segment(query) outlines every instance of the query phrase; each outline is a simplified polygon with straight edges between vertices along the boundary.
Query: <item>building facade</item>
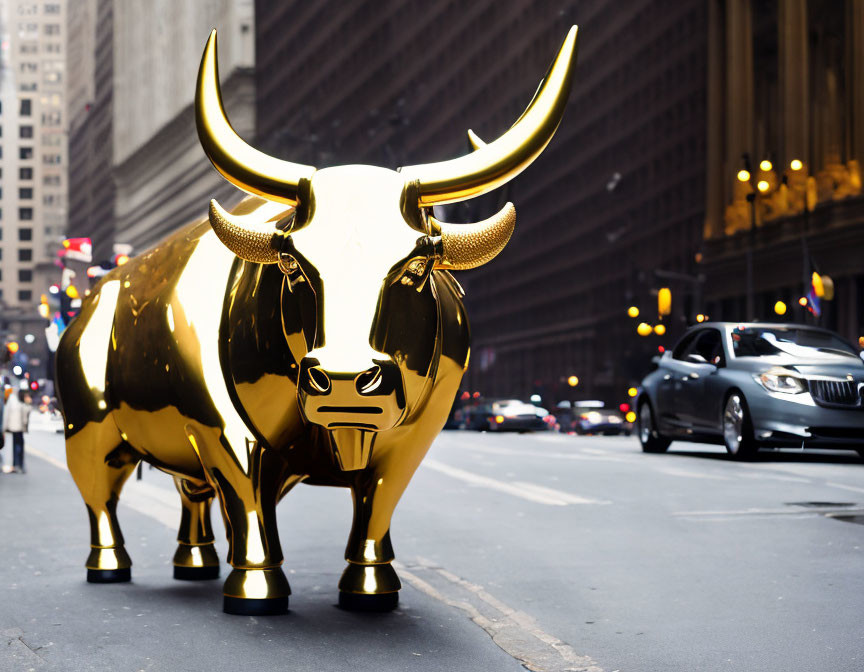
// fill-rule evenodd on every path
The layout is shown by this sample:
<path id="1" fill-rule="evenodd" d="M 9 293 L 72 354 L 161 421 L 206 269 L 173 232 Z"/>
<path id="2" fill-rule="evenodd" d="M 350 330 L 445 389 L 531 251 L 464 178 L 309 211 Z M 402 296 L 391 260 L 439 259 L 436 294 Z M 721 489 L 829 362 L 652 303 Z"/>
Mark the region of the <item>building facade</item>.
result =
<path id="1" fill-rule="evenodd" d="M 862 335 L 864 303 L 864 198 L 861 169 L 864 158 L 864 4 L 853 0 L 810 1 L 806 0 L 713 0 L 709 5 L 709 109 L 704 263 L 706 310 L 712 318 L 737 320 L 754 318 L 813 323 L 835 329 L 853 342 Z M 814 270 L 833 279 L 834 300 L 820 302 L 818 308 L 806 301 Z M 787 312 L 779 316 L 773 307 L 782 300 Z M 741 170 L 748 170 L 749 179 L 738 179 Z M 748 292 L 748 257 L 752 271 Z"/>
<path id="2" fill-rule="evenodd" d="M 215 172 L 200 147 L 195 126 L 193 102 L 198 65 L 209 33 L 215 26 L 219 35 L 220 71 L 225 93 L 225 106 L 239 135 L 254 141 L 254 8 L 251 0 L 210 0 L 192 3 L 179 3 L 169 0 L 142 3 L 135 0 L 114 0 L 113 117 L 113 174 L 116 187 L 114 242 L 131 245 L 135 252 L 143 251 L 188 222 L 206 215 L 209 198 L 222 198 L 228 205 L 242 197 Z"/>
<path id="3" fill-rule="evenodd" d="M 54 273 L 53 261 L 65 228 L 66 212 L 65 71 L 65 1 L 43 2 L 8 0 L 5 5 L 2 75 L 0 86 L 0 114 L 3 180 L 0 200 L 2 232 L 2 300 L 7 307 L 34 314 L 40 293 L 47 285 L 47 278 Z"/>
<path id="4" fill-rule="evenodd" d="M 479 201 L 441 209 L 450 222 L 484 218 L 508 199 L 517 204 L 517 228 L 509 246 L 492 264 L 457 276 L 466 289 L 473 350 L 465 387 L 495 396 L 542 394 L 549 402 L 568 397 L 619 399 L 642 371 L 651 354 L 683 329 L 684 307 L 677 307 L 665 337 L 638 338 L 626 308 L 633 303 L 656 318 L 655 269 L 687 278 L 695 274 L 694 252 L 701 245 L 705 196 L 707 8 L 700 0 L 634 0 L 623 4 L 593 0 L 565 3 L 523 1 L 458 3 L 403 0 L 358 3 L 257 1 L 256 8 L 258 146 L 281 158 L 319 166 L 366 162 L 391 167 L 448 159 L 469 151 L 464 132 L 470 127 L 488 141 L 506 130 L 523 111 L 571 24 L 580 25 L 579 55 L 571 101 L 556 136 L 535 164 L 504 189 Z M 577 389 L 566 384 L 572 374 L 581 380 Z"/>

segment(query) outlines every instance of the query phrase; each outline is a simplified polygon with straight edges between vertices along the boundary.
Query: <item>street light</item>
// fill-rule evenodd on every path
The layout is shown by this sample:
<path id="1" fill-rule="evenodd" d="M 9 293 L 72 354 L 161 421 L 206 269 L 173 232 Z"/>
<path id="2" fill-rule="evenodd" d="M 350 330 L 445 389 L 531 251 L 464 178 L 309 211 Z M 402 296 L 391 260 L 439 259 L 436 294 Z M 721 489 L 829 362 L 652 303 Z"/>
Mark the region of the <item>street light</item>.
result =
<path id="1" fill-rule="evenodd" d="M 801 160 L 797 159 L 793 159 L 790 163 L 790 168 L 794 171 L 798 171 L 802 169 L 803 167 L 803 163 Z"/>
<path id="2" fill-rule="evenodd" d="M 630 306 L 627 311 L 628 316 L 632 318 L 635 318 L 639 316 L 639 310 L 637 306 Z"/>
<path id="3" fill-rule="evenodd" d="M 641 336 L 645 337 L 651 334 L 653 330 L 650 324 L 643 322 L 637 326 L 637 333 Z"/>
<path id="4" fill-rule="evenodd" d="M 569 386 L 572 387 L 576 387 L 579 383 L 579 379 L 576 375 L 572 375 L 568 377 L 567 381 Z"/>
<path id="5" fill-rule="evenodd" d="M 777 301 L 774 306 L 774 312 L 778 315 L 783 315 L 787 312 L 787 308 L 786 304 L 782 301 Z"/>
<path id="6" fill-rule="evenodd" d="M 661 324 L 657 324 L 654 328 L 654 333 L 657 335 L 662 336 L 666 333 L 666 329 L 665 325 Z"/>
<path id="7" fill-rule="evenodd" d="M 763 172 L 767 172 L 773 169 L 772 163 L 768 160 L 766 159 L 760 162 L 760 168 Z"/>

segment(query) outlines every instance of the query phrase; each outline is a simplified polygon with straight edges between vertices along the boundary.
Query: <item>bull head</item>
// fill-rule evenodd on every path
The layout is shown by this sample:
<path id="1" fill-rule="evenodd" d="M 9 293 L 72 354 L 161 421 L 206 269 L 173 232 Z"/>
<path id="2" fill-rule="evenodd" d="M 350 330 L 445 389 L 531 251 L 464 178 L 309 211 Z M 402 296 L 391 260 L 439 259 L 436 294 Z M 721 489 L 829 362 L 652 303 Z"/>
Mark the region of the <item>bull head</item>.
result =
<path id="1" fill-rule="evenodd" d="M 573 26 L 525 113 L 501 136 L 487 145 L 471 134 L 474 152 L 450 161 L 404 167 L 397 171 L 369 166 L 342 166 L 320 169 L 273 158 L 248 145 L 233 130 L 223 109 L 217 66 L 215 29 L 210 36 L 200 65 L 195 102 L 197 128 L 204 151 L 219 173 L 241 190 L 264 199 L 270 204 L 247 215 L 230 214 L 211 200 L 210 220 L 217 237 L 242 260 L 262 264 L 279 264 L 290 292 L 312 291 L 318 310 L 313 348 L 295 355 L 300 363 L 298 386 L 299 404 L 306 420 L 329 429 L 342 469 L 363 468 L 377 432 L 399 425 L 434 365 L 432 352 L 408 351 L 391 343 L 393 327 L 382 327 L 388 291 L 413 291 L 418 303 L 436 301 L 427 281 L 433 269 L 465 270 L 487 263 L 507 245 L 515 225 L 515 209 L 510 202 L 486 221 L 465 225 L 440 222 L 427 212 L 432 205 L 458 202 L 479 196 L 507 183 L 533 162 L 550 141 L 562 118 L 575 63 L 577 28 Z M 422 313 L 422 305 L 402 302 L 397 304 Z"/>

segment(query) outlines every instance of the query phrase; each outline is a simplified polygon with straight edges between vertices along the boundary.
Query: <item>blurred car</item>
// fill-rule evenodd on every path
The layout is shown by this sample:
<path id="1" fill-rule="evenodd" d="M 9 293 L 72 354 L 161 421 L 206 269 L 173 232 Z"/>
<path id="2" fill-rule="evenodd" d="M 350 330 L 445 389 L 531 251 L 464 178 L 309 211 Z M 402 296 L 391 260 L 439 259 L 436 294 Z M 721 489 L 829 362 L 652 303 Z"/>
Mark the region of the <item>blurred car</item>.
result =
<path id="1" fill-rule="evenodd" d="M 657 368 L 645 377 L 636 400 L 639 438 L 644 452 L 664 452 L 673 439 L 722 443 L 730 454 L 741 459 L 752 455 L 761 447 L 852 448 L 864 457 L 864 365 L 857 348 L 832 331 L 806 325 L 761 323 L 715 323 L 703 323 L 687 331 L 675 347 L 657 360 Z"/>
<path id="2" fill-rule="evenodd" d="M 547 431 L 555 421 L 554 416 L 550 415 L 547 409 L 517 399 L 505 399 L 503 400 L 482 400 L 476 404 L 463 409 L 463 417 L 465 429 L 480 431 Z"/>
<path id="3" fill-rule="evenodd" d="M 558 410 L 558 422 L 560 431 L 567 433 L 575 433 L 581 435 L 595 434 L 606 435 L 631 435 L 632 425 L 620 411 L 605 408 L 604 402 L 597 400 L 585 400 L 587 401 L 560 402 Z"/>

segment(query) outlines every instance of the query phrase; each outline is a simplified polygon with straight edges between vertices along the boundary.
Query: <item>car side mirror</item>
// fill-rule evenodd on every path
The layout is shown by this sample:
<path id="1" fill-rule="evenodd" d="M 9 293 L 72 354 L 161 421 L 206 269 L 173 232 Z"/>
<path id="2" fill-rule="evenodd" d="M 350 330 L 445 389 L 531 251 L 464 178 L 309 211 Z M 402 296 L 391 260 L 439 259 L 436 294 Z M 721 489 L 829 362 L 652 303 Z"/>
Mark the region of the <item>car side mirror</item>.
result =
<path id="1" fill-rule="evenodd" d="M 689 363 L 700 364 L 705 364 L 709 363 L 703 356 L 695 353 L 690 353 L 692 354 L 688 354 L 686 359 Z"/>

